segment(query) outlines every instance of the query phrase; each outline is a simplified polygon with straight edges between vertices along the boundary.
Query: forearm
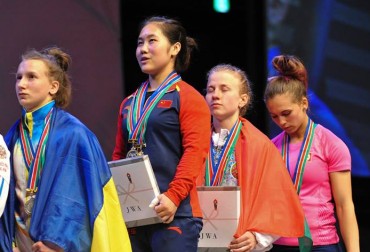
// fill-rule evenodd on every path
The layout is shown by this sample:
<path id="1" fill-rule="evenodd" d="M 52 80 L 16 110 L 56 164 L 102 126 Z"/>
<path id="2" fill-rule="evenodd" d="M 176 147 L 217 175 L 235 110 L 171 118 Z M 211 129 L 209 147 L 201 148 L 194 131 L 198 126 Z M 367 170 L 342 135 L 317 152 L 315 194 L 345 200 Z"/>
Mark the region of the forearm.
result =
<path id="1" fill-rule="evenodd" d="M 196 162 L 196 158 L 191 158 L 190 160 L 188 155 L 183 155 L 182 159 L 177 167 L 176 173 L 174 178 L 169 185 L 169 187 L 165 195 L 170 198 L 173 203 L 177 206 L 188 196 L 192 188 L 196 186 L 195 181 L 198 175 L 201 168 L 202 162 Z M 196 155 L 195 153 L 190 156 Z"/>
<path id="2" fill-rule="evenodd" d="M 359 242 L 359 233 L 358 226 L 356 218 L 353 204 L 350 205 L 342 207 L 337 207 L 337 218 L 338 216 L 340 230 L 346 249 L 347 252 L 358 252 L 360 251 Z"/>
<path id="3" fill-rule="evenodd" d="M 177 206 L 183 199 L 187 197 L 189 193 L 196 185 L 196 180 L 200 173 L 204 165 L 204 161 L 208 152 L 209 147 L 210 127 L 206 123 L 199 120 L 202 123 L 196 125 L 195 129 L 190 130 L 183 134 L 183 144 L 184 152 L 178 165 L 176 171 L 175 176 L 169 186 L 168 190 L 166 194 Z"/>
<path id="4" fill-rule="evenodd" d="M 210 122 L 211 120 L 209 110 L 203 98 L 198 94 L 193 94 L 194 90 L 186 91 L 186 87 L 183 87 L 181 95 L 181 109 L 179 115 L 181 135 L 182 137 L 183 154 L 177 167 L 175 176 L 169 186 L 169 188 L 166 194 L 177 206 L 182 200 L 188 196 L 190 191 L 196 186 L 196 180 L 203 167 L 205 159 L 209 149 L 209 144 L 211 132 Z"/>

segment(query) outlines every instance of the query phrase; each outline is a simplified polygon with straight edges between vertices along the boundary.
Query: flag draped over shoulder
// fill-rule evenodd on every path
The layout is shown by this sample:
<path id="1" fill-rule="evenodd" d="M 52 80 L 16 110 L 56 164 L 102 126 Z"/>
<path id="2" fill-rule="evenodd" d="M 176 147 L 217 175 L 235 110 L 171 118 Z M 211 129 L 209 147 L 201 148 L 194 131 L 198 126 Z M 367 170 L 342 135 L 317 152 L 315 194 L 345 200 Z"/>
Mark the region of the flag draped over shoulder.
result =
<path id="1" fill-rule="evenodd" d="M 239 222 L 234 237 L 238 238 L 246 232 L 251 231 L 284 237 L 297 237 L 300 241 L 300 251 L 307 252 L 311 251 L 312 241 L 309 231 L 306 227 L 304 212 L 300 203 L 298 195 L 294 188 L 292 181 L 288 173 L 280 153 L 270 139 L 244 118 L 239 117 L 243 125 L 235 149 L 235 153 L 238 176 L 238 182 L 241 189 L 241 205 Z M 205 168 L 196 183 L 200 185 L 204 184 Z"/>
<path id="2" fill-rule="evenodd" d="M 46 148 L 45 159 L 38 191 L 32 215 L 29 233 L 33 241 L 49 241 L 61 247 L 66 251 L 131 251 L 131 246 L 119 203 L 118 196 L 112 178 L 111 173 L 99 143 L 94 134 L 89 130 L 77 119 L 63 110 L 55 109 L 51 121 L 49 136 Z M 10 133 L 12 141 L 10 145 L 12 150 L 15 141 L 18 137 L 17 126 L 14 126 Z"/>
<path id="3" fill-rule="evenodd" d="M 241 118 L 243 125 L 242 132 L 236 147 L 236 157 L 238 169 L 238 179 L 240 187 L 243 192 L 241 198 L 241 211 L 239 225 L 235 236 L 240 236 L 248 230 L 285 237 L 295 237 L 299 238 L 300 244 L 300 251 L 305 252 L 311 251 L 312 241 L 309 229 L 306 228 L 305 216 L 299 198 L 288 173 L 280 153 L 270 140 L 248 121 Z"/>

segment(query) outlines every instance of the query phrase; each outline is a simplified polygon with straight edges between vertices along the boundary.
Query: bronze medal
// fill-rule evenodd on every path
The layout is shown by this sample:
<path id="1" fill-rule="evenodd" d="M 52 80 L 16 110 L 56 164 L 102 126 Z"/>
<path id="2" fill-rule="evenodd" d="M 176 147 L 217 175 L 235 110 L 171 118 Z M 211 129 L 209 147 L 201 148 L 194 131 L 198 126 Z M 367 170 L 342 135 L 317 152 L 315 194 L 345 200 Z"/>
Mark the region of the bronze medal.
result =
<path id="1" fill-rule="evenodd" d="M 25 203 L 25 205 L 24 210 L 27 216 L 30 217 L 32 215 L 32 211 L 34 203 L 35 197 L 32 197 L 28 199 Z"/>
<path id="2" fill-rule="evenodd" d="M 27 216 L 30 217 L 32 215 L 32 211 L 33 209 L 34 203 L 36 196 L 37 189 L 33 189 L 27 188 L 26 191 L 26 199 L 25 203 L 24 210 Z"/>

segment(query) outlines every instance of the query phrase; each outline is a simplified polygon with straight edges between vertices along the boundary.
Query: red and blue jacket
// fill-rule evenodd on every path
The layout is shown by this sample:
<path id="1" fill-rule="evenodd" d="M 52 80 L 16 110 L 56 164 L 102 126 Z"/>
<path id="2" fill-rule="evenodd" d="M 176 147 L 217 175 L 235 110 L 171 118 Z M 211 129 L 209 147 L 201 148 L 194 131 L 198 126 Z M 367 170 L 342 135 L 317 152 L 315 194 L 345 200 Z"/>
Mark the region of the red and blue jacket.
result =
<path id="1" fill-rule="evenodd" d="M 175 217 L 202 217 L 196 189 L 196 179 L 204 165 L 205 159 L 209 149 L 209 141 L 211 134 L 211 117 L 209 109 L 203 96 L 194 88 L 187 83 L 181 80 L 173 85 L 163 96 L 152 111 L 148 119 L 144 138 L 146 145 L 143 150 L 144 154 L 149 156 L 161 194 L 162 192 L 178 207 Z M 127 129 L 127 114 L 133 99 L 132 95 L 122 101 L 120 108 L 117 127 L 116 142 L 112 158 L 114 160 L 125 158 L 132 145 L 128 143 L 129 133 Z"/>

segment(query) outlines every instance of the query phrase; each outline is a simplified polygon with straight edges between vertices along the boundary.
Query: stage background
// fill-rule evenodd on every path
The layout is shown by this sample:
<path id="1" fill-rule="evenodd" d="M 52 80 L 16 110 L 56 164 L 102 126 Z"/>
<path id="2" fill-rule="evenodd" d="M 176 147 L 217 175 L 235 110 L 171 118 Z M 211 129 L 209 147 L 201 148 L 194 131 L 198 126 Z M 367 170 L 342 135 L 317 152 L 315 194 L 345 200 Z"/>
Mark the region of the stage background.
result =
<path id="1" fill-rule="evenodd" d="M 61 1 L 55 0 L 42 1 L 44 0 L 24 1 L 17 0 L 13 1 L 0 1 L 0 109 L 0 131 L 4 136 L 11 125 L 22 115 L 15 93 L 15 76 L 20 60 L 20 56 L 26 49 L 33 48 L 39 49 L 55 45 L 59 46 L 72 56 L 72 62 L 69 72 L 72 78 L 72 103 L 67 110 L 76 116 L 92 130 L 97 135 L 106 155 L 110 158 L 113 148 L 119 104 L 123 95 L 121 52 L 120 6 L 118 0 L 103 1 L 65 0 Z"/>

